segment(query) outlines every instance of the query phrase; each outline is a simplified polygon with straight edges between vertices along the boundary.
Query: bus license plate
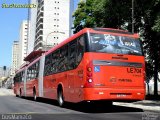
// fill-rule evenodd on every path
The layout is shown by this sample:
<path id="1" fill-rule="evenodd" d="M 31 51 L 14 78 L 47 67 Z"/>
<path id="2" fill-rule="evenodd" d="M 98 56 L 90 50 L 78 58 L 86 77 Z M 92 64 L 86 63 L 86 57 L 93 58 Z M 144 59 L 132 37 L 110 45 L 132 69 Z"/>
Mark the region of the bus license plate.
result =
<path id="1" fill-rule="evenodd" d="M 117 97 L 126 97 L 126 94 L 117 94 Z"/>

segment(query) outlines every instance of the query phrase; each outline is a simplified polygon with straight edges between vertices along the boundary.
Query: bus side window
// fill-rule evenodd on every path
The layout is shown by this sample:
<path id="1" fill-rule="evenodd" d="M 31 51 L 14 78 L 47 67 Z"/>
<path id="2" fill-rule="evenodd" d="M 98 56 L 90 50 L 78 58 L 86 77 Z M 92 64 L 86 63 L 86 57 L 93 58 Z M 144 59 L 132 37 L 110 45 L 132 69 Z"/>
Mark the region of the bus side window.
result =
<path id="1" fill-rule="evenodd" d="M 30 80 L 31 74 L 30 68 L 28 68 L 27 73 L 27 80 Z"/>
<path id="2" fill-rule="evenodd" d="M 51 65 L 52 57 L 53 56 L 49 55 L 47 56 L 46 57 L 45 61 L 44 74 L 45 76 L 51 74 Z"/>
<path id="3" fill-rule="evenodd" d="M 21 74 L 22 81 L 23 83 L 24 79 L 24 71 L 22 71 L 22 76 Z"/>
<path id="4" fill-rule="evenodd" d="M 52 73 L 56 73 L 57 71 L 57 62 L 59 58 L 58 55 L 59 57 L 59 50 L 58 50 L 53 53 L 52 54 L 52 59 L 51 63 L 52 61 L 51 65 L 51 69 Z"/>
<path id="5" fill-rule="evenodd" d="M 39 60 L 36 64 L 35 77 L 38 78 L 39 70 Z"/>
<path id="6" fill-rule="evenodd" d="M 69 60 L 69 67 L 68 65 L 69 69 L 74 69 L 76 66 L 76 57 L 77 51 L 76 47 L 77 43 L 77 40 L 72 41 L 74 42 L 69 43 L 69 57 L 68 62 Z"/>
<path id="7" fill-rule="evenodd" d="M 81 62 L 85 49 L 85 47 L 84 36 L 83 36 L 78 39 L 78 43 L 77 50 L 78 48 L 77 55 L 77 65 Z"/>
<path id="8" fill-rule="evenodd" d="M 67 61 L 68 63 L 67 57 L 68 59 L 68 46 L 66 45 L 67 46 L 63 46 L 60 50 L 59 64 L 59 72 L 61 72 L 67 70 L 68 68 L 67 69 L 68 66 Z"/>

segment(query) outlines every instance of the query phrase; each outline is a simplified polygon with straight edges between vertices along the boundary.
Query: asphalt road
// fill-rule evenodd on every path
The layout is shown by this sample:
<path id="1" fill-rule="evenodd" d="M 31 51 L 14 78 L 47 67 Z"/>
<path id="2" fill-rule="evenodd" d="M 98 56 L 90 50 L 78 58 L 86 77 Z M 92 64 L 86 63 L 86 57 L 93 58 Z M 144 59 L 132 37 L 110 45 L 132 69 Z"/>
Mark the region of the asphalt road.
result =
<path id="1" fill-rule="evenodd" d="M 2 95 L 4 96 L 0 96 L 0 120 L 5 119 L 9 119 L 7 120 L 14 119 L 18 120 L 17 119 L 21 120 L 21 119 L 42 120 L 160 120 L 160 117 L 158 113 L 144 111 L 141 109 L 130 107 L 118 106 L 114 105 L 110 107 L 103 106 L 99 106 L 94 104 L 89 104 L 83 103 L 77 104 L 67 103 L 65 107 L 63 108 L 62 108 L 58 106 L 56 101 L 52 100 L 44 99 L 39 99 L 38 103 L 34 101 L 30 98 L 20 98 L 16 97 L 13 95 Z"/>

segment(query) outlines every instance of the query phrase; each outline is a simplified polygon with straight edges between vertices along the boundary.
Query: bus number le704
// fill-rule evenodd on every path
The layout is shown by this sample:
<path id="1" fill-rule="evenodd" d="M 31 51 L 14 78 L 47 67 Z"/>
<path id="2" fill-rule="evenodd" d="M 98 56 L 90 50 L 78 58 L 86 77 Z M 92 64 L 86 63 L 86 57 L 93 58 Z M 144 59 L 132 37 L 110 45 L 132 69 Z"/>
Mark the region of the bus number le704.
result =
<path id="1" fill-rule="evenodd" d="M 141 68 L 140 68 L 130 67 L 132 68 L 127 68 L 127 72 L 130 73 L 142 73 L 142 72 Z"/>

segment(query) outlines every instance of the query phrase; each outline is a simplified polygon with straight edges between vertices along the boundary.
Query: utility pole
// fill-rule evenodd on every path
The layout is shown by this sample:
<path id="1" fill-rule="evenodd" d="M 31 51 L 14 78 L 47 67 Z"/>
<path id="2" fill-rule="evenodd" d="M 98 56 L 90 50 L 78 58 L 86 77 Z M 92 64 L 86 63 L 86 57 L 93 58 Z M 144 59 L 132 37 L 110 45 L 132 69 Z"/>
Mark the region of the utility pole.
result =
<path id="1" fill-rule="evenodd" d="M 132 0 L 132 33 L 134 33 L 134 0 Z"/>

